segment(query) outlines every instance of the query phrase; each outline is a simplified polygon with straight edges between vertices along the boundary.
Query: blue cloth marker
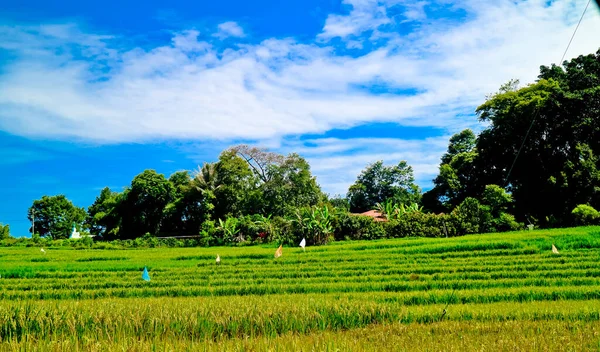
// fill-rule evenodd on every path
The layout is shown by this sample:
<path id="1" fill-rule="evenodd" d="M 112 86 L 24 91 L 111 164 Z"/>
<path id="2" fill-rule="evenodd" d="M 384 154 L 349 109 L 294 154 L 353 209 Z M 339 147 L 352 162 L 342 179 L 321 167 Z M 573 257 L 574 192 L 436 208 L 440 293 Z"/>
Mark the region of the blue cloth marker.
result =
<path id="1" fill-rule="evenodd" d="M 142 275 L 142 279 L 146 281 L 150 281 L 150 277 L 146 267 L 145 267 Z"/>

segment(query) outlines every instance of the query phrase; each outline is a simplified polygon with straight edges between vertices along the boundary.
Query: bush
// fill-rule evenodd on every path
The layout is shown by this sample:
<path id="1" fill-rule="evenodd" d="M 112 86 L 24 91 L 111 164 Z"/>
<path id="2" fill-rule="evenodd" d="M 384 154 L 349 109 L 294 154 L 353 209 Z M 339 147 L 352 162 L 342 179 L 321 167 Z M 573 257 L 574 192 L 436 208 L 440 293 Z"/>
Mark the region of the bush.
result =
<path id="1" fill-rule="evenodd" d="M 207 220 L 202 223 L 201 227 L 199 243 L 201 246 L 206 247 L 210 246 L 215 244 L 216 240 L 215 239 L 215 235 L 216 229 L 214 221 L 210 220 Z"/>
<path id="2" fill-rule="evenodd" d="M 342 212 L 334 216 L 332 223 L 334 236 L 335 240 L 367 240 L 387 237 L 386 233 L 381 222 L 374 221 L 372 217 L 359 215 L 352 215 L 346 212 Z"/>
<path id="3" fill-rule="evenodd" d="M 287 244 L 294 245 L 296 238 L 294 234 L 294 223 L 292 220 L 277 216 L 270 221 L 274 230 L 272 234 L 270 234 L 270 241 L 277 243 L 283 243 Z"/>
<path id="4" fill-rule="evenodd" d="M 494 229 L 490 230 L 500 232 L 510 231 L 514 231 L 519 230 L 524 228 L 524 224 L 518 223 L 513 215 L 507 213 L 501 212 L 499 217 L 492 220 L 492 222 Z"/>
<path id="5" fill-rule="evenodd" d="M 384 224 L 387 236 L 390 238 L 409 237 L 443 237 L 447 235 L 450 236 L 455 236 L 457 231 L 454 229 L 453 222 L 448 215 L 440 214 L 413 212 L 411 213 L 407 213 L 395 220 L 392 220 Z"/>
<path id="6" fill-rule="evenodd" d="M 496 216 L 500 217 L 500 213 L 507 211 L 508 207 L 513 201 L 512 196 L 506 192 L 504 188 L 493 184 L 491 185 L 487 185 L 483 193 L 482 198 L 482 203 L 488 205 L 492 214 Z"/>
<path id="7" fill-rule="evenodd" d="M 600 219 L 600 213 L 595 209 L 593 207 L 586 204 L 581 204 L 574 208 L 572 212 L 575 224 L 580 226 L 593 225 L 598 224 Z"/>
<path id="8" fill-rule="evenodd" d="M 4 224 L 0 223 L 0 240 L 6 240 L 10 238 L 10 227 L 7 223 L 7 225 L 2 225 Z"/>
<path id="9" fill-rule="evenodd" d="M 474 198 L 468 197 L 452 211 L 451 216 L 459 235 L 480 233 L 489 231 L 492 226 L 492 221 L 491 212 L 489 206 L 482 206 L 478 200 Z"/>

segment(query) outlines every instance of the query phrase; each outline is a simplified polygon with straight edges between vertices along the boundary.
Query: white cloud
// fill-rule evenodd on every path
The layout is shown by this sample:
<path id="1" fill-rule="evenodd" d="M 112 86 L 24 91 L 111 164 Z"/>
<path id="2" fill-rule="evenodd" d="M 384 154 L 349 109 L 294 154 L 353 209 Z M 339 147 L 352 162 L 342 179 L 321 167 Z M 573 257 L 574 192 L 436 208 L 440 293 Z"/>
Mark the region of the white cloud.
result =
<path id="1" fill-rule="evenodd" d="M 345 38 L 351 35 L 358 34 L 368 30 L 373 30 L 383 25 L 393 22 L 388 16 L 387 11 L 388 6 L 393 4 L 391 1 L 368 0 L 343 0 L 342 3 L 352 8 L 348 15 L 330 14 L 327 19 L 323 31 L 318 37 L 325 39 L 338 37 Z"/>
<path id="2" fill-rule="evenodd" d="M 225 22 L 218 25 L 218 32 L 213 35 L 221 39 L 229 37 L 244 37 L 245 34 L 241 26 L 239 26 L 236 22 L 231 21 Z"/>
<path id="3" fill-rule="evenodd" d="M 321 34 L 312 42 L 299 42 L 289 38 L 271 38 L 258 43 L 233 44 L 226 49 L 211 40 L 203 40 L 195 29 L 176 33 L 170 43 L 149 48 L 126 47 L 127 38 L 87 33 L 76 25 L 0 26 L 0 50 L 6 51 L 12 59 L 0 68 L 0 129 L 17 135 L 64 139 L 76 139 L 101 143 L 141 142 L 159 138 L 220 141 L 225 142 L 238 139 L 265 140 L 286 146 L 286 136 L 325 132 L 333 128 L 345 128 L 373 122 L 394 122 L 404 125 L 440 127 L 451 133 L 477 123 L 473 118 L 466 118 L 485 97 L 511 78 L 519 78 L 523 82 L 533 82 L 541 65 L 556 62 L 562 54 L 585 4 L 583 0 L 554 1 L 549 6 L 542 0 L 485 2 L 476 0 L 464 0 L 449 6 L 446 0 L 414 3 L 403 1 L 347 0 L 348 15 L 329 15 Z M 339 156 L 335 159 L 313 157 L 317 174 L 327 175 L 326 165 L 340 164 L 344 174 L 332 172 L 324 184 L 342 185 L 357 175 L 348 165 L 355 162 L 359 172 L 367 160 L 388 154 L 368 144 L 363 151 L 365 158 Z M 590 7 L 566 58 L 597 51 L 600 16 L 596 8 Z M 364 52 L 361 56 L 344 55 L 328 39 L 342 36 L 348 45 Z M 233 37 L 244 36 L 243 30 L 233 21 L 219 25 L 220 33 Z M 375 82 L 394 90 L 412 90 L 412 94 L 376 94 L 367 89 Z M 414 169 L 431 170 L 440 154 L 433 155 L 435 162 L 420 163 L 426 153 L 414 159 Z M 375 34 L 386 37 L 386 43 L 373 47 L 362 45 Z M 460 22 L 451 17 L 449 13 L 464 13 Z M 406 21 L 412 24 L 401 32 L 398 26 Z"/>
<path id="4" fill-rule="evenodd" d="M 416 181 L 420 185 L 427 188 L 431 186 L 431 181 L 437 173 L 441 154 L 446 150 L 449 136 L 443 136 L 421 140 L 409 140 L 385 138 L 354 138 L 346 139 L 328 138 L 312 139 L 299 142 L 288 142 L 277 149 L 283 152 L 297 152 L 308 160 L 311 166 L 311 170 L 325 190 L 332 195 L 338 194 L 345 195 L 349 186 L 353 183 L 360 172 L 368 165 L 379 160 L 383 161 L 385 165 L 394 165 L 404 159 L 413 169 Z"/>

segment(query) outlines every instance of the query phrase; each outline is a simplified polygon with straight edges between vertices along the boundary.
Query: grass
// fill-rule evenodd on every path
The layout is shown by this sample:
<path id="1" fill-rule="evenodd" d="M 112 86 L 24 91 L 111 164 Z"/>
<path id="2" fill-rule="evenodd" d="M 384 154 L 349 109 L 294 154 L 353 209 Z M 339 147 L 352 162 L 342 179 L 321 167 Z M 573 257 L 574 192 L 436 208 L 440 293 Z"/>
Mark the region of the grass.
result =
<path id="1" fill-rule="evenodd" d="M 276 245 L 238 248 L 195 248 L 111 250 L 76 250 L 50 248 L 45 256 L 35 248 L 0 248 L 0 350 L 140 350 L 209 350 L 321 350 L 360 351 L 383 350 L 598 350 L 600 339 L 600 227 L 586 227 L 433 239 L 419 238 L 334 243 L 323 247 L 284 248 L 283 258 L 273 259 Z M 143 267 L 149 268 L 151 282 L 140 280 Z M 553 242 L 561 252 L 558 256 L 550 253 Z M 217 252 L 222 258 L 221 266 L 214 264 Z M 440 318 L 448 302 L 447 314 Z"/>

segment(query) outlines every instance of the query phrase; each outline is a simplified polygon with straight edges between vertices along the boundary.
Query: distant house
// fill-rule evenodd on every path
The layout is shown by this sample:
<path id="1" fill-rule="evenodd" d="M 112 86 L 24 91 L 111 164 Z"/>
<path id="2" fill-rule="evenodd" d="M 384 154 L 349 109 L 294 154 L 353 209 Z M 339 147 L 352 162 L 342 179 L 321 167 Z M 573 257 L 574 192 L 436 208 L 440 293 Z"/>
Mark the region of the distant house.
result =
<path id="1" fill-rule="evenodd" d="M 356 215 L 367 216 L 372 217 L 374 221 L 379 222 L 387 222 L 388 220 L 382 213 L 375 210 L 371 210 L 366 212 L 360 213 L 352 213 L 352 215 Z"/>

